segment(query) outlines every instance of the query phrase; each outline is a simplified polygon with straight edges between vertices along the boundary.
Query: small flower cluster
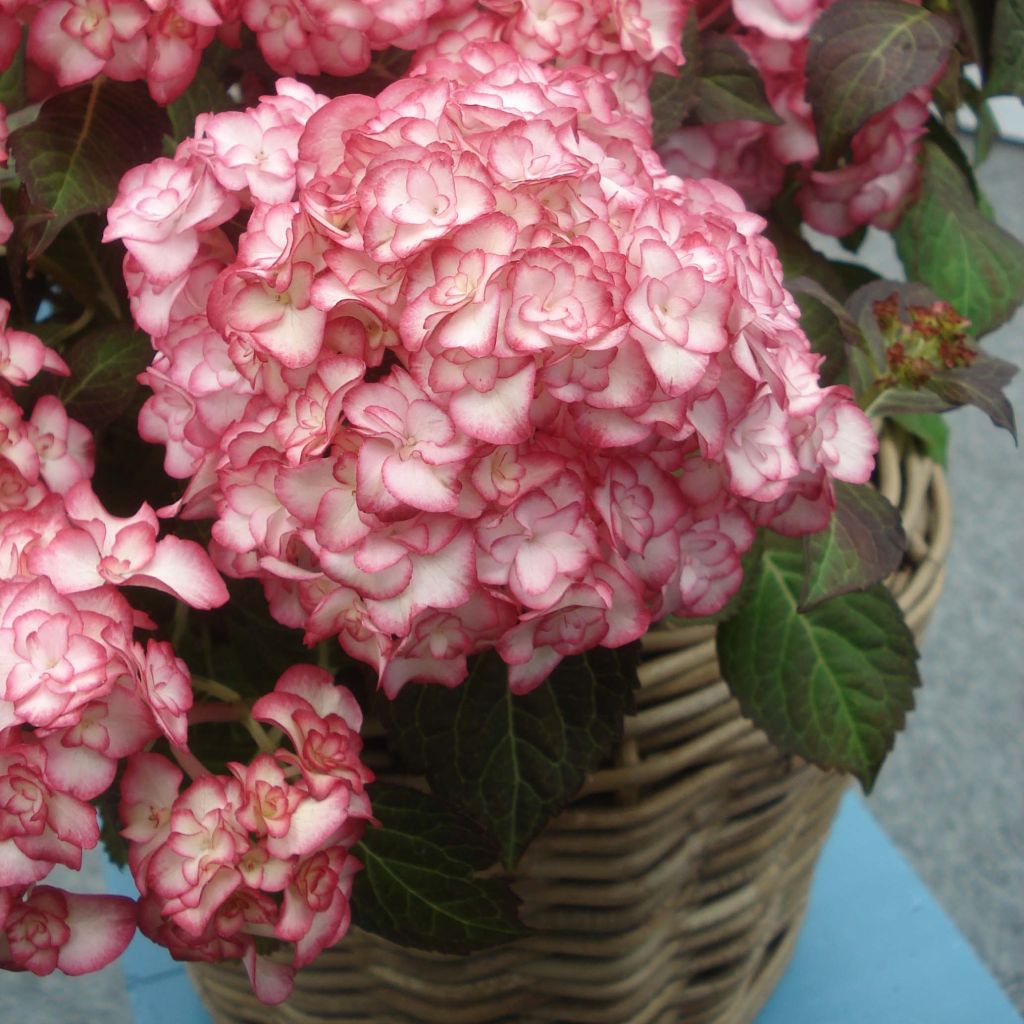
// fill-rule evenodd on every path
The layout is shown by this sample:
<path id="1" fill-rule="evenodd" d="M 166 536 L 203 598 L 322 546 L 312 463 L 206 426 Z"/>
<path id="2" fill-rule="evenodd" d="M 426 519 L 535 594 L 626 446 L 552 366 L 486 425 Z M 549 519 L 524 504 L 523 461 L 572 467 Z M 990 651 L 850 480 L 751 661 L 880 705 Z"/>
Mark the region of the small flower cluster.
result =
<path id="1" fill-rule="evenodd" d="M 146 649 L 132 639 L 134 628 L 150 625 L 146 616 L 134 610 L 117 588 L 126 584 L 158 587 L 203 608 L 224 602 L 227 590 L 202 547 L 170 537 L 157 541 L 157 517 L 147 506 L 126 520 L 108 515 L 90 490 L 93 439 L 86 428 L 69 418 L 61 402 L 51 394 L 40 397 L 26 419 L 12 389 L 26 385 L 42 370 L 66 376 L 68 366 L 34 335 L 8 328 L 9 304 L 0 304 L 0 625 L 0 963 L 41 974 L 57 969 L 73 974 L 98 969 L 120 954 L 135 929 L 135 904 L 117 897 L 75 895 L 36 885 L 58 864 L 78 870 L 84 851 L 96 845 L 99 834 L 96 811 L 88 802 L 111 786 L 119 759 L 137 751 L 162 732 L 175 744 L 183 744 L 191 695 L 188 673 L 167 644 L 150 640 Z"/>
<path id="2" fill-rule="evenodd" d="M 361 866 L 349 851 L 371 816 L 365 786 L 373 777 L 360 760 L 361 711 L 349 692 L 334 685 L 328 671 L 300 664 L 283 673 L 272 692 L 260 698 L 252 708 L 252 719 L 280 728 L 294 749 L 260 753 L 248 764 L 230 763 L 231 776 L 201 775 L 181 793 L 182 772 L 163 756 L 142 752 L 131 757 L 121 785 L 121 817 L 129 847 L 129 864 L 141 896 L 140 928 L 180 960 L 243 959 L 256 995 L 265 1003 L 278 1003 L 290 994 L 293 974 L 346 934 L 350 922 L 349 899 L 353 878 Z M 273 944 L 294 943 L 294 955 L 290 966 L 261 955 L 260 940 Z"/>
<path id="3" fill-rule="evenodd" d="M 633 641 L 657 615 L 707 615 L 721 608 L 741 583 L 740 559 L 759 523 L 794 534 L 823 528 L 833 507 L 832 478 L 861 482 L 869 478 L 876 438 L 845 387 L 823 388 L 774 251 L 733 190 L 713 182 L 685 182 L 667 175 L 651 150 L 648 128 L 620 110 L 605 78 L 591 69 L 540 67 L 499 42 L 467 46 L 460 61 L 436 57 L 374 98 L 353 94 L 328 101 L 290 80 L 251 111 L 204 116 L 175 156 L 130 171 L 110 212 L 106 237 L 125 241 L 125 271 L 136 321 L 152 336 L 157 355 L 143 379 L 154 390 L 139 419 L 143 437 L 166 445 L 166 471 L 189 482 L 178 511 L 189 517 L 214 517 L 212 554 L 224 573 L 262 580 L 274 616 L 315 642 L 331 637 L 374 669 L 390 695 L 411 679 L 458 685 L 470 654 L 496 647 L 518 692 L 536 686 L 565 655 Z M 245 218 L 237 243 L 224 228 Z"/>
<path id="4" fill-rule="evenodd" d="M 890 297 L 874 302 L 873 311 L 886 345 L 887 376 L 881 382 L 884 386 L 916 389 L 924 385 L 939 371 L 969 366 L 978 355 L 967 334 L 970 321 L 956 313 L 949 303 L 939 300 L 929 305 L 908 305 L 902 309 L 898 292 Z"/>
<path id="5" fill-rule="evenodd" d="M 842 237 L 867 224 L 888 230 L 894 227 L 917 181 L 920 140 L 925 131 L 932 88 L 920 87 L 870 118 L 852 138 L 849 157 L 841 167 L 825 170 L 814 168 L 820 154 L 810 105 L 806 98 L 807 34 L 816 17 L 834 0 L 733 0 L 731 37 L 742 46 L 764 82 L 767 98 L 781 123 L 772 125 L 756 121 L 736 121 L 686 126 L 674 132 L 659 150 L 668 168 L 679 175 L 715 178 L 737 189 L 752 209 L 765 210 L 782 190 L 787 168 L 796 165 L 802 170 L 796 200 L 807 223 L 823 233 Z"/>

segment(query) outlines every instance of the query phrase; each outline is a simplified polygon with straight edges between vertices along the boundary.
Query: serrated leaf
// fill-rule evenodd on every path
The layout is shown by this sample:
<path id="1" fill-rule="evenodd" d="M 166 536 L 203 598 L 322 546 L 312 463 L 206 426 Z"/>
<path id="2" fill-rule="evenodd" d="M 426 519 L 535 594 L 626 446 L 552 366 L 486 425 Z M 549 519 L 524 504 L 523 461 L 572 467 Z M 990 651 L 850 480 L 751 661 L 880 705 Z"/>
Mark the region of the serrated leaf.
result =
<path id="1" fill-rule="evenodd" d="M 943 68 L 956 38 L 955 21 L 903 0 L 839 0 L 820 15 L 810 29 L 807 59 L 807 97 L 811 105 L 826 167 L 834 164 L 853 135 L 870 117 L 901 99 L 913 89 L 926 84 Z"/>
<path id="2" fill-rule="evenodd" d="M 744 711 L 784 753 L 795 754 L 822 767 L 852 772 L 869 791 L 913 703 L 913 691 L 919 684 L 916 646 L 897 604 L 884 585 L 835 597 L 802 614 L 798 610 L 804 561 L 800 542 L 773 539 L 744 585 L 739 613 L 718 628 L 717 649 L 723 675 Z"/>
<path id="3" fill-rule="evenodd" d="M 892 415 L 888 418 L 899 427 L 923 443 L 925 452 L 930 460 L 947 469 L 949 430 L 944 419 L 936 413 L 903 413 Z"/>
<path id="4" fill-rule="evenodd" d="M 1024 95 L 1024 0 L 998 0 L 995 7 L 990 59 L 986 89 L 987 95 Z"/>
<path id="5" fill-rule="evenodd" d="M 686 59 L 675 76 L 657 72 L 653 74 L 648 93 L 652 114 L 652 144 L 656 147 L 662 144 L 682 123 L 696 104 L 698 97 L 700 54 L 695 10 L 691 10 L 685 23 L 682 41 L 682 50 Z"/>
<path id="6" fill-rule="evenodd" d="M 228 94 L 223 84 L 210 68 L 201 66 L 186 90 L 166 108 L 170 123 L 172 141 L 177 143 L 194 134 L 196 118 L 201 114 L 222 112 L 235 106 Z"/>
<path id="7" fill-rule="evenodd" d="M 806 564 L 799 610 L 805 611 L 838 595 L 865 589 L 883 580 L 900 566 L 906 545 L 906 540 L 899 513 L 876 489 L 868 485 L 856 485 L 835 481 L 836 507 L 827 529 L 803 538 Z"/>
<path id="8" fill-rule="evenodd" d="M 138 396 L 140 389 L 137 378 L 153 358 L 153 350 L 149 338 L 126 324 L 116 324 L 91 332 L 72 346 L 65 356 L 72 374 L 63 381 L 58 393 L 71 416 L 83 422 L 95 431 L 114 421 Z"/>
<path id="9" fill-rule="evenodd" d="M 1008 320 L 1024 298 L 1024 245 L 986 217 L 978 207 L 967 180 L 944 152 L 931 141 L 924 143 L 922 173 L 917 199 L 906 211 L 894 235 L 898 251 L 908 277 L 925 283 L 970 321 L 975 335 L 984 335 Z"/>
<path id="10" fill-rule="evenodd" d="M 46 249 L 66 223 L 83 214 L 106 211 L 115 197 L 119 180 L 129 168 L 159 156 L 162 137 L 168 123 L 164 112 L 152 101 L 143 83 L 120 83 L 99 77 L 88 84 L 57 94 L 44 102 L 36 119 L 11 134 L 9 142 L 20 177 L 27 189 L 33 207 L 45 214 L 47 221 L 29 258 L 35 257 Z"/>
<path id="11" fill-rule="evenodd" d="M 381 712 L 400 756 L 426 775 L 434 793 L 478 822 L 499 843 L 503 861 L 510 869 L 553 814 L 565 806 L 580 789 L 587 774 L 601 763 L 621 734 L 623 715 L 632 709 L 632 692 L 637 683 L 635 645 L 614 650 L 601 648 L 563 659 L 546 681 L 526 695 L 513 695 L 509 689 L 506 666 L 493 651 L 475 658 L 468 680 L 454 690 L 432 685 L 409 685 Z"/>
<path id="12" fill-rule="evenodd" d="M 695 118 L 703 124 L 736 120 L 750 120 L 779 125 L 781 120 L 772 108 L 767 98 L 762 78 L 738 43 L 727 35 L 714 32 L 704 32 L 700 38 L 700 58 L 698 98 L 694 110 Z"/>
<path id="13" fill-rule="evenodd" d="M 368 828 L 353 852 L 365 867 L 355 878 L 351 901 L 354 923 L 362 929 L 403 945 L 443 953 L 464 954 L 506 943 L 526 933 L 516 914 L 518 901 L 505 881 L 499 878 L 479 878 L 476 873 L 494 863 L 496 851 L 467 820 L 443 807 L 434 796 L 407 788 L 377 783 L 369 789 L 373 810 L 382 827 Z"/>

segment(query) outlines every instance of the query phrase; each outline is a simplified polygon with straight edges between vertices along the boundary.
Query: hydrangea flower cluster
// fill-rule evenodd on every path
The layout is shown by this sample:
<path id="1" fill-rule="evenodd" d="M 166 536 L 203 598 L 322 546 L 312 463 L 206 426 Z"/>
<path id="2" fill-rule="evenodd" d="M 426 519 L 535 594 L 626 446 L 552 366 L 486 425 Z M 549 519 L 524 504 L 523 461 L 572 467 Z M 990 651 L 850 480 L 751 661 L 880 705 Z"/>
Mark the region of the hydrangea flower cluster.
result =
<path id="1" fill-rule="evenodd" d="M 29 59 L 64 88 L 104 75 L 119 81 L 145 80 L 154 99 L 163 104 L 174 100 L 192 81 L 205 48 L 217 39 L 230 46 L 239 47 L 243 28 L 253 33 L 264 59 L 277 74 L 353 76 L 368 69 L 374 53 L 392 47 L 413 50 L 444 35 L 446 48 L 483 37 L 509 41 L 525 55 L 541 61 L 556 58 L 592 62 L 623 78 L 623 91 L 645 96 L 650 64 L 667 71 L 683 61 L 679 45 L 687 0 L 448 0 L 4 0 L 0 6 L 0 71 L 9 67 L 27 24 Z"/>
<path id="2" fill-rule="evenodd" d="M 673 74 L 686 59 L 680 47 L 684 24 L 694 0 L 501 0 L 480 0 L 457 17 L 432 20 L 427 41 L 416 53 L 415 63 L 423 64 L 438 58 L 459 59 L 466 47 L 479 42 L 505 42 L 521 56 L 539 63 L 551 62 L 557 66 L 585 65 L 605 73 L 622 108 L 642 119 L 650 115 L 648 93 L 654 72 Z"/>
<path id="3" fill-rule="evenodd" d="M 434 57 L 375 98 L 352 94 L 329 101 L 288 80 L 251 110 L 203 117 L 172 160 L 162 159 L 128 173 L 109 215 L 107 238 L 121 238 L 135 319 L 153 338 L 156 355 L 144 378 L 153 392 L 139 419 L 142 436 L 166 446 L 166 470 L 189 482 L 177 512 L 214 519 L 212 556 L 225 574 L 262 580 L 273 615 L 314 643 L 330 637 L 374 668 L 389 695 L 412 679 L 454 685 L 465 679 L 467 655 L 494 647 L 508 665 L 513 690 L 529 691 L 566 655 L 636 640 L 656 615 L 708 615 L 724 605 L 741 581 L 740 559 L 760 523 L 793 535 L 824 527 L 833 505 L 831 479 L 866 482 L 877 442 L 846 388 L 824 388 L 763 224 L 726 185 L 669 177 L 651 150 L 649 128 L 620 109 L 606 79 L 593 69 L 540 67 L 499 42 L 468 46 L 460 62 Z"/>
<path id="4" fill-rule="evenodd" d="M 121 815 L 129 845 L 129 864 L 141 896 L 140 928 L 180 960 L 243 959 L 256 995 L 265 1003 L 278 1003 L 290 994 L 294 971 L 310 963 L 320 951 L 338 942 L 348 929 L 351 885 L 361 865 L 349 852 L 371 815 L 365 788 L 372 776 L 360 760 L 361 709 L 348 691 L 334 685 L 328 671 L 301 664 L 286 671 L 272 690 L 252 707 L 253 719 L 279 728 L 294 748 L 260 753 L 248 764 L 230 763 L 231 776 L 203 775 L 179 793 L 183 778 L 181 770 L 159 754 L 139 753 L 130 758 L 121 786 Z M 257 954 L 260 938 L 294 945 L 291 965 Z"/>
<path id="5" fill-rule="evenodd" d="M 119 759 L 135 752 L 163 732 L 175 744 L 183 745 L 191 696 L 188 673 L 166 643 L 150 640 L 146 648 L 133 640 L 133 630 L 151 625 L 146 616 L 133 609 L 118 588 L 127 584 L 158 587 L 203 608 L 226 600 L 224 584 L 201 546 L 169 537 L 157 541 L 157 516 L 145 505 L 136 516 L 121 520 L 106 513 L 90 489 L 94 447 L 88 429 L 69 418 L 60 400 L 49 394 L 38 399 L 29 418 L 14 399 L 13 389 L 27 384 L 41 371 L 67 375 L 67 365 L 34 335 L 7 328 L 10 305 L 0 301 L 0 628 L 0 964 L 43 974 L 59 969 L 72 975 L 99 969 L 120 954 L 135 930 L 136 904 L 120 897 L 79 895 L 37 885 L 58 864 L 78 870 L 83 851 L 96 846 L 99 834 L 96 811 L 88 802 L 111 786 Z"/>
<path id="6" fill-rule="evenodd" d="M 841 237 L 867 225 L 892 230 L 917 181 L 920 140 L 925 132 L 932 87 L 916 88 L 894 104 L 871 117 L 852 138 L 849 159 L 840 167 L 828 170 L 814 169 L 820 154 L 810 105 L 806 98 L 807 34 L 816 17 L 835 0 L 732 0 L 734 22 L 729 34 L 742 46 L 763 80 L 768 100 L 781 123 L 774 126 L 756 121 L 734 121 L 681 127 L 658 150 L 670 171 L 684 176 L 711 177 L 735 187 L 751 209 L 766 210 L 782 189 L 787 167 L 797 165 L 802 171 L 796 200 L 807 223 L 823 233 Z"/>
<path id="7" fill-rule="evenodd" d="M 222 605 L 229 594 L 206 552 L 198 544 L 169 535 L 159 539 L 157 515 L 146 504 L 131 518 L 112 517 L 92 493 L 93 440 L 53 395 L 41 396 L 26 419 L 11 390 L 27 384 L 41 371 L 67 375 L 65 362 L 32 334 L 7 328 L 9 305 L 0 307 L 0 631 L 0 966 L 46 974 L 58 969 L 73 975 L 100 969 L 123 952 L 141 916 L 142 928 L 181 958 L 243 958 L 262 998 L 279 1002 L 288 992 L 292 970 L 255 957 L 257 936 L 295 943 L 295 966 L 303 966 L 349 927 L 348 896 L 359 863 L 347 853 L 371 815 L 365 787 L 372 777 L 359 760 L 361 713 L 353 697 L 320 668 L 294 665 L 251 710 L 256 720 L 279 728 L 294 749 L 281 751 L 271 739 L 250 765 L 231 765 L 234 778 L 211 777 L 187 749 L 193 694 L 190 672 L 166 641 L 136 642 L 134 630 L 154 628 L 148 617 L 130 606 L 119 587 L 154 587 L 199 610 Z M 122 817 L 142 906 L 122 897 L 73 894 L 39 884 L 57 864 L 77 870 L 100 836 L 96 809 L 88 802 L 108 791 L 124 758 L 129 760 L 122 784 Z M 179 797 L 183 773 L 163 756 L 142 751 L 161 736 L 196 779 Z"/>

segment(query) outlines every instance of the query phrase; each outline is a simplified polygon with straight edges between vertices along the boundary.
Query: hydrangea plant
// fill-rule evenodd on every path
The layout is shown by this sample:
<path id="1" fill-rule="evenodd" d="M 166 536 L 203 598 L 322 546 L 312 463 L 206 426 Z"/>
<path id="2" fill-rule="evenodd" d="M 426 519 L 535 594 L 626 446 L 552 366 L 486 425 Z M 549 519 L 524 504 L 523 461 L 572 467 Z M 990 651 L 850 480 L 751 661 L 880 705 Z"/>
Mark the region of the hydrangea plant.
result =
<path id="1" fill-rule="evenodd" d="M 631 709 L 640 637 L 665 618 L 716 621 L 720 664 L 742 707 L 783 751 L 872 783 L 914 700 L 916 649 L 884 580 L 902 561 L 900 517 L 871 484 L 882 419 L 941 459 L 945 428 L 935 414 L 970 401 L 1013 432 L 1004 386 L 1014 369 L 977 346 L 1024 299 L 1024 248 L 994 222 L 950 124 L 963 103 L 978 114 L 976 164 L 992 142 L 991 96 L 1024 92 L 1021 5 L 943 0 L 216 0 L 5 0 L 0 7 L 5 272 L 0 334 L 0 966 L 42 973 L 95 971 L 120 955 L 137 927 L 181 959 L 242 960 L 261 1000 L 286 999 L 295 973 L 357 925 L 419 948 L 464 953 L 522 935 L 509 879 L 523 850 L 609 754 Z M 101 836 L 134 877 L 140 899 L 72 894 L 44 884 L 54 865 L 76 868 Z M 813 249 L 803 223 L 857 251 L 869 226 L 892 232 L 911 283 L 888 281 Z M 375 782 L 359 735 L 367 715 L 384 728 L 397 755 L 427 778 L 430 792 Z"/>

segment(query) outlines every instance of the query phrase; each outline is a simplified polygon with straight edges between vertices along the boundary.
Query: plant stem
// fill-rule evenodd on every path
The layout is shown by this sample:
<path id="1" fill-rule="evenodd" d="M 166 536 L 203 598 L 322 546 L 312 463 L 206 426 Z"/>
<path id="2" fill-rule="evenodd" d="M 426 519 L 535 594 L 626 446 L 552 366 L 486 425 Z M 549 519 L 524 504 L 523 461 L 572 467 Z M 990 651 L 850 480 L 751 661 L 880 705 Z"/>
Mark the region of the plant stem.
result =
<path id="1" fill-rule="evenodd" d="M 234 719 L 240 722 L 250 734 L 260 751 L 264 753 L 272 753 L 280 746 L 264 727 L 252 717 L 249 706 L 236 691 L 217 681 L 201 676 L 192 675 L 193 688 L 217 698 L 235 710 Z"/>
<path id="2" fill-rule="evenodd" d="M 212 774 L 191 752 L 184 748 L 172 746 L 171 751 L 173 756 L 179 765 L 186 773 L 194 781 Z"/>

